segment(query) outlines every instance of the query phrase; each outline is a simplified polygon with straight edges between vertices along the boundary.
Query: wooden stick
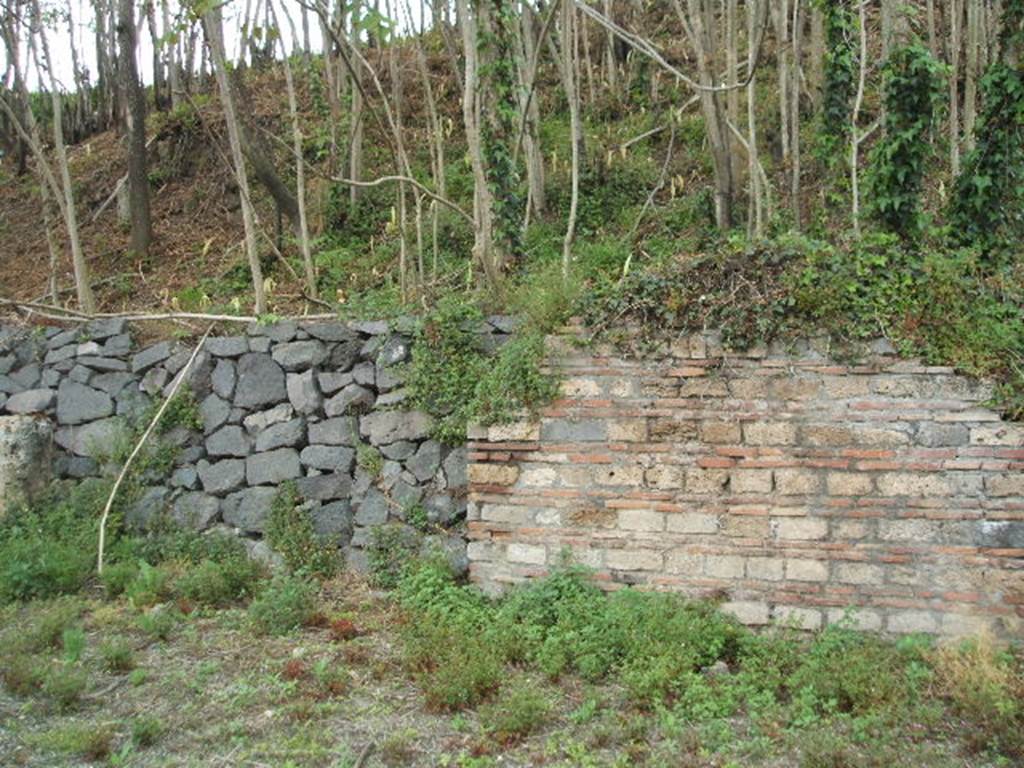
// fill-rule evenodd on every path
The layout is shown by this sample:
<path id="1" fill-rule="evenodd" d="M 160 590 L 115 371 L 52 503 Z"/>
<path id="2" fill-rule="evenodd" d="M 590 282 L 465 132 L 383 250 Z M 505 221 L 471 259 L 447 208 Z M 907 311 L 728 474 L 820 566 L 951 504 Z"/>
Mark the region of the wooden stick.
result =
<path id="1" fill-rule="evenodd" d="M 200 320 L 215 322 L 256 322 L 260 319 L 256 316 L 211 314 L 187 312 L 175 312 L 150 314 L 129 312 L 88 314 L 53 305 L 49 305 L 36 302 L 21 302 L 0 297 L 0 306 L 9 306 L 20 309 L 51 313 L 58 313 L 58 316 L 47 315 L 52 318 L 74 322 L 87 322 L 97 319 L 121 319 L 135 321 Z M 297 321 L 338 319 L 338 315 L 334 313 L 321 313 L 317 314 L 292 316 L 282 316 L 281 320 L 293 320 Z"/>
<path id="2" fill-rule="evenodd" d="M 107 500 L 101 517 L 99 530 L 97 562 L 97 573 L 101 575 L 103 570 L 104 553 L 106 536 L 106 525 L 116 494 L 127 475 L 134 460 L 156 427 L 181 385 L 185 380 L 200 350 L 214 328 L 212 322 L 193 350 L 189 359 L 174 381 L 170 391 L 159 408 L 118 474 Z"/>

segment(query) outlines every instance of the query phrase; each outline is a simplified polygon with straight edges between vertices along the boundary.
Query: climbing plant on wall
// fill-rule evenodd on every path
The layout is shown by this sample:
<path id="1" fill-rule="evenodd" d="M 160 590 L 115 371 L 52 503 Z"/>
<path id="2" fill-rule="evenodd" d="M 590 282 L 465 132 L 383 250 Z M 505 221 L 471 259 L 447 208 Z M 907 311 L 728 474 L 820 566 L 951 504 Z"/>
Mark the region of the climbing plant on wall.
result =
<path id="1" fill-rule="evenodd" d="M 857 65 L 856 18 L 853 0 L 817 0 L 817 4 L 823 14 L 826 40 L 822 89 L 822 99 L 816 152 L 820 160 L 831 169 L 835 169 L 845 156 L 844 147 L 849 137 L 851 126 L 851 105 L 856 89 Z"/>
<path id="2" fill-rule="evenodd" d="M 953 240 L 960 244 L 978 244 L 988 253 L 1024 229 L 1024 211 L 1021 207 L 1024 183 L 1024 62 L 1020 59 L 1024 48 L 1024 0 L 1007 0 L 1003 5 L 1002 31 L 1000 37 L 1001 56 L 991 64 L 981 83 L 983 107 L 977 124 L 975 148 L 966 158 L 961 172 L 955 182 L 949 215 Z"/>
<path id="3" fill-rule="evenodd" d="M 870 212 L 884 228 L 908 238 L 917 233 L 920 227 L 919 199 L 927 162 L 932 152 L 930 138 L 944 93 L 944 68 L 922 44 L 915 43 L 893 50 L 884 68 L 884 135 L 871 156 L 871 173 L 868 179 L 871 193 Z"/>
<path id="4" fill-rule="evenodd" d="M 513 158 L 513 143 L 516 139 L 519 113 L 518 82 L 514 44 L 517 20 L 514 4 L 508 0 L 478 0 L 479 18 L 482 22 L 479 31 L 480 73 L 482 82 L 487 83 L 489 92 L 484 100 L 482 133 L 487 179 L 494 199 L 495 229 L 496 240 L 508 258 L 515 259 L 522 254 L 521 239 L 524 203 L 520 189 L 518 169 Z"/>

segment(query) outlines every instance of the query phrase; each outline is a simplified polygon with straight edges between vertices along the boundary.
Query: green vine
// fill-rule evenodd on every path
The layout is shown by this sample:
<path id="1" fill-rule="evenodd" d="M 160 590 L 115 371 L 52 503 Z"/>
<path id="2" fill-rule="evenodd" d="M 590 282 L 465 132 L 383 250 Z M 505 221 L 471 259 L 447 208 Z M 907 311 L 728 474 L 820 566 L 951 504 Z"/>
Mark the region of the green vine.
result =
<path id="1" fill-rule="evenodd" d="M 1021 57 L 1024 50 L 1024 0 L 1008 0 L 1004 3 L 1000 41 L 1001 57 L 991 64 L 981 83 L 982 109 L 976 128 L 976 146 L 968 155 L 954 185 L 949 214 L 953 241 L 961 245 L 975 244 L 990 252 L 999 246 L 1016 240 L 1024 229 L 1024 212 L 1021 207 L 1024 183 L 1024 62 Z"/>
<path id="2" fill-rule="evenodd" d="M 506 0 L 477 0 L 478 18 L 487 22 L 480 25 L 478 48 L 481 62 L 480 73 L 488 98 L 484 100 L 482 135 L 487 179 L 493 200 L 495 219 L 496 242 L 505 257 L 516 259 L 522 254 L 522 227 L 525 203 L 520 190 L 520 175 L 513 157 L 513 143 L 517 137 L 519 108 L 518 77 L 515 52 L 513 46 L 518 19 L 515 13 L 515 4 Z M 480 14 L 485 5 L 489 12 Z"/>
<path id="3" fill-rule="evenodd" d="M 849 139 L 850 129 L 851 104 L 855 94 L 858 57 L 856 38 L 856 21 L 853 0 L 817 0 L 818 7 L 823 12 L 826 42 L 826 53 L 824 59 L 821 114 L 817 148 L 817 156 L 830 170 L 835 170 L 845 153 L 843 148 Z"/>
<path id="4" fill-rule="evenodd" d="M 920 228 L 919 201 L 926 164 L 932 152 L 930 138 L 944 94 L 944 66 L 934 58 L 926 47 L 916 43 L 893 50 L 884 68 L 884 136 L 871 155 L 872 172 L 868 179 L 871 193 L 871 214 L 888 230 L 909 238 L 917 234 Z"/>

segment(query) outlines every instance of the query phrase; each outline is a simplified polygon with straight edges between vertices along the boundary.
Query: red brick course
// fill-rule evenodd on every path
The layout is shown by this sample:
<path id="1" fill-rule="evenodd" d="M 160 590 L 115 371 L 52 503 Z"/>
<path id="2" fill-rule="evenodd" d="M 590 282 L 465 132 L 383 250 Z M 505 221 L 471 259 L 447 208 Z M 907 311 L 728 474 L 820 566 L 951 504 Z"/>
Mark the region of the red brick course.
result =
<path id="1" fill-rule="evenodd" d="M 777 619 L 813 629 L 840 618 L 846 608 L 856 608 L 858 626 L 894 632 L 969 633 L 987 627 L 1001 637 L 1024 634 L 1024 462 L 1024 425 L 1005 422 L 982 405 L 992 394 L 984 383 L 935 367 L 878 355 L 849 366 L 827 361 L 819 348 L 799 354 L 764 348 L 745 354 L 725 353 L 714 334 L 678 339 L 664 356 L 648 360 L 622 359 L 606 348 L 585 355 L 565 336 L 549 338 L 550 369 L 562 377 L 564 395 L 532 421 L 472 431 L 469 447 L 471 577 L 492 591 L 548 572 L 566 554 L 594 568 L 603 587 L 637 585 L 723 600 L 723 607 L 755 626 Z"/>

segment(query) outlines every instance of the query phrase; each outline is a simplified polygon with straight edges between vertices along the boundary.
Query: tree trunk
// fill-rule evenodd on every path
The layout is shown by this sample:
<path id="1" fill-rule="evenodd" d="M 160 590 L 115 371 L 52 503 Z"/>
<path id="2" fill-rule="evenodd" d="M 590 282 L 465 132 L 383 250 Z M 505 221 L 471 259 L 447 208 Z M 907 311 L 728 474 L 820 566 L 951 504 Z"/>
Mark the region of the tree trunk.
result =
<path id="1" fill-rule="evenodd" d="M 681 0 L 674 0 L 674 5 L 688 41 L 694 52 L 698 70 L 699 98 L 705 122 L 705 127 L 712 153 L 715 182 L 715 212 L 716 226 L 723 231 L 732 227 L 735 192 L 735 178 L 732 172 L 731 134 L 729 130 L 724 95 L 721 91 L 711 90 L 718 84 L 713 68 L 717 66 L 714 34 L 707 24 L 713 0 L 686 0 L 686 11 L 681 4 Z"/>
<path id="2" fill-rule="evenodd" d="M 764 233 L 764 192 L 761 188 L 758 172 L 758 155 L 756 121 L 756 85 L 754 72 L 757 37 L 757 26 L 759 19 L 759 0 L 746 0 L 748 50 L 747 69 L 748 82 L 747 89 L 747 105 L 748 139 L 747 148 L 751 214 L 748 223 L 748 233 L 759 239 Z"/>
<path id="3" fill-rule="evenodd" d="M 129 250 L 142 259 L 147 255 L 152 235 L 147 168 L 145 126 L 145 96 L 138 77 L 136 58 L 136 31 L 134 15 L 134 0 L 119 0 L 119 12 L 118 33 L 121 61 L 119 66 L 126 109 L 126 133 L 128 144 L 128 193 L 131 225 Z"/>
<path id="4" fill-rule="evenodd" d="M 203 26 L 212 64 L 225 114 L 226 125 L 237 184 L 238 183 L 245 236 L 245 246 L 253 284 L 256 315 L 265 315 L 267 310 L 262 271 L 256 242 L 256 228 L 249 190 L 248 179 L 240 137 L 241 132 L 228 75 L 224 48 L 220 4 L 203 14 Z"/>
<path id="5" fill-rule="evenodd" d="M 33 0 L 33 22 L 39 37 L 45 69 L 49 80 L 51 94 L 54 149 L 61 177 L 64 201 L 63 210 L 71 248 L 78 303 L 82 311 L 90 314 L 95 312 L 96 308 L 94 296 L 91 288 L 88 268 L 80 242 L 73 187 L 63 132 L 62 100 L 52 62 L 49 45 L 41 15 L 39 0 Z"/>
<path id="6" fill-rule="evenodd" d="M 802 27 L 803 23 L 801 0 L 793 0 L 792 47 L 792 70 L 790 94 L 791 102 L 790 122 L 791 128 L 791 184 L 790 193 L 794 228 L 799 231 L 801 227 L 801 207 L 800 203 L 801 181 L 800 132 L 800 92 Z"/>
<path id="7" fill-rule="evenodd" d="M 349 141 L 349 178 L 355 181 L 362 181 L 363 169 L 364 102 L 361 84 L 363 75 L 361 68 L 357 67 L 354 74 L 351 111 L 351 129 Z M 359 40 L 356 31 L 360 18 L 358 4 L 351 10 L 352 29 L 350 44 L 354 50 L 359 44 Z M 350 186 L 350 208 L 354 212 L 362 190 L 357 186 Z"/>
<path id="8" fill-rule="evenodd" d="M 960 173 L 960 131 L 959 86 L 960 63 L 962 44 L 962 38 L 963 0 L 950 0 L 950 31 L 949 50 L 950 54 L 949 99 L 949 121 L 948 128 L 950 151 L 950 161 L 953 178 Z"/>
<path id="9" fill-rule="evenodd" d="M 315 300 L 317 296 L 317 280 L 311 252 L 305 201 L 305 161 L 303 155 L 303 137 L 299 120 L 296 93 L 293 74 L 288 52 L 283 39 L 279 34 L 288 100 L 296 167 L 296 196 L 299 220 L 298 234 L 303 263 L 308 297 Z M 297 41 L 296 29 L 285 3 L 282 3 L 282 9 L 289 24 L 292 40 Z M 280 28 L 272 0 L 268 0 L 270 10 L 274 22 L 274 26 Z M 304 13 L 302 20 L 307 21 Z M 308 34 L 308 28 L 303 31 Z"/>
<path id="10" fill-rule="evenodd" d="M 980 71 L 979 62 L 979 47 L 983 17 L 982 0 L 967 0 L 966 5 L 967 13 L 966 42 L 966 63 L 964 87 L 963 128 L 963 142 L 965 152 L 970 152 L 976 143 L 974 134 L 977 115 L 977 94 Z"/>
<path id="11" fill-rule="evenodd" d="M 571 254 L 575 233 L 579 194 L 580 158 L 580 142 L 574 139 L 582 132 L 580 117 L 580 107 L 575 65 L 573 60 L 574 40 L 576 32 L 576 10 L 573 2 L 566 0 L 561 5 L 561 37 L 563 80 L 569 109 L 572 141 L 571 145 L 571 189 L 570 208 L 563 243 L 562 266 L 563 277 L 568 277 L 571 261 Z"/>
<path id="12" fill-rule="evenodd" d="M 535 35 L 535 16 L 528 2 L 521 2 L 520 32 L 519 39 L 521 44 L 520 67 L 520 91 L 522 98 L 521 110 L 525 110 L 523 135 L 529 204 L 524 226 L 531 211 L 538 216 L 544 213 L 546 206 L 545 177 L 544 160 L 538 133 L 538 126 L 540 122 L 538 100 L 534 92 L 536 73 L 534 65 L 538 44 Z"/>
<path id="13" fill-rule="evenodd" d="M 495 253 L 493 233 L 493 201 L 485 170 L 482 139 L 481 134 L 477 21 L 470 12 L 468 0 L 456 0 L 459 24 L 462 32 L 464 53 L 463 100 L 463 121 L 474 180 L 474 256 L 480 263 L 489 283 L 496 288 L 501 282 L 500 260 Z"/>
<path id="14" fill-rule="evenodd" d="M 170 102 L 172 109 L 176 109 L 181 102 L 182 92 L 181 88 L 180 67 L 178 56 L 178 44 L 172 40 L 166 47 L 167 53 L 168 80 L 170 95 Z M 161 7 L 163 27 L 166 33 L 171 30 L 168 0 L 161 0 Z"/>

